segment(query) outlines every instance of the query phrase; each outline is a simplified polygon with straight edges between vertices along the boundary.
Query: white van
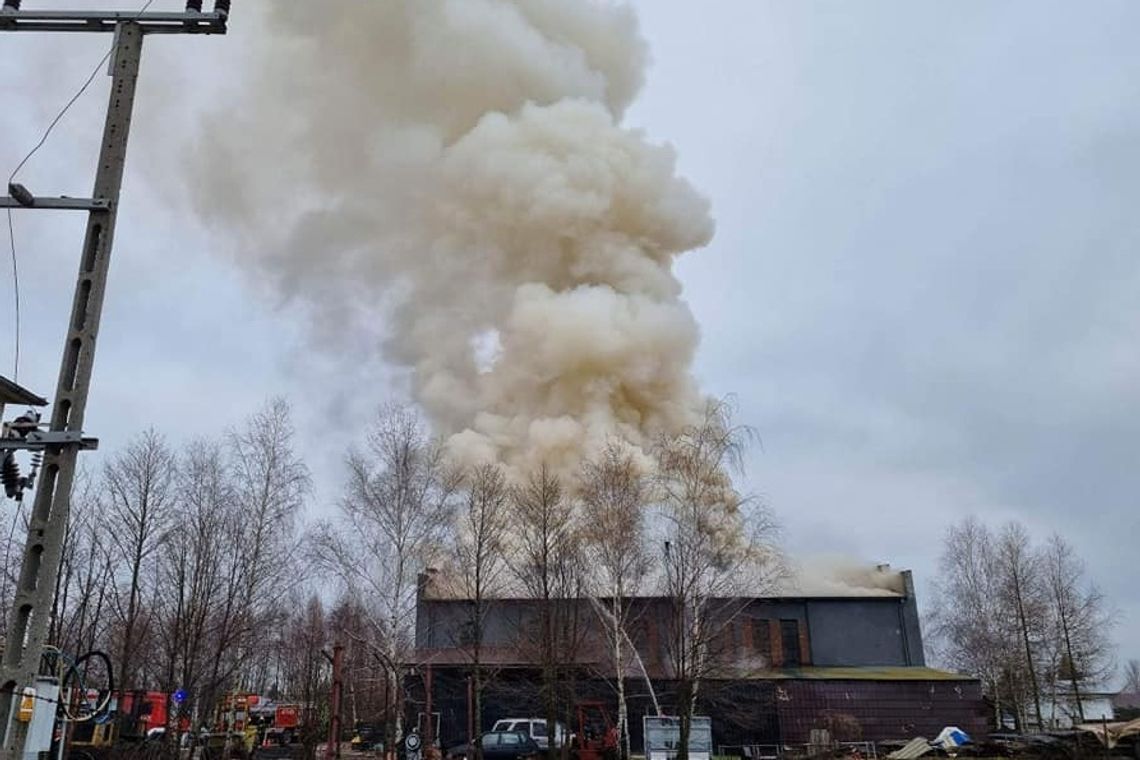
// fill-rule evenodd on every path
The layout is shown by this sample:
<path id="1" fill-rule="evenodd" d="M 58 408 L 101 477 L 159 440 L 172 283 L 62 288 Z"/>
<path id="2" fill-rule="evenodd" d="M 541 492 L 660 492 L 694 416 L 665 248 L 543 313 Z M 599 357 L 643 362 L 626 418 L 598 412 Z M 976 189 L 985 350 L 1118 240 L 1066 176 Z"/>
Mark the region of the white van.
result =
<path id="1" fill-rule="evenodd" d="M 545 749 L 549 748 L 546 720 L 541 718 L 510 718 L 497 720 L 491 730 L 495 732 L 514 732 L 526 734 L 541 748 Z M 554 746 L 561 748 L 567 741 L 568 734 L 561 723 L 555 722 L 554 727 Z"/>

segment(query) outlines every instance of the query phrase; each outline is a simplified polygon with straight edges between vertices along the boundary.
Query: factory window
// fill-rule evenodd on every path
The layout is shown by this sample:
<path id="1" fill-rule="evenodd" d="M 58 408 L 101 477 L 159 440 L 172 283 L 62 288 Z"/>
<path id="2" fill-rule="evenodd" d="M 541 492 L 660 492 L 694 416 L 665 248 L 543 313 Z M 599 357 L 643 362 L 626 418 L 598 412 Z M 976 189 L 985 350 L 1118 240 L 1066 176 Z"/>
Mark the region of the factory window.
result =
<path id="1" fill-rule="evenodd" d="M 752 624 L 753 628 L 752 633 L 753 646 L 755 653 L 764 659 L 765 663 L 770 665 L 772 662 L 772 644 L 770 630 L 770 621 L 766 619 L 753 619 Z"/>
<path id="2" fill-rule="evenodd" d="M 799 624 L 797 620 L 780 620 L 781 642 L 785 667 L 797 667 L 801 665 L 799 634 Z"/>
<path id="3" fill-rule="evenodd" d="M 475 621 L 468 620 L 460 623 L 458 629 L 457 644 L 461 647 L 474 646 L 477 637 L 478 629 Z"/>
<path id="4" fill-rule="evenodd" d="M 717 652 L 723 656 L 730 656 L 734 654 L 736 650 L 736 642 L 735 627 L 732 622 L 727 622 L 717 635 L 718 642 L 716 646 Z"/>

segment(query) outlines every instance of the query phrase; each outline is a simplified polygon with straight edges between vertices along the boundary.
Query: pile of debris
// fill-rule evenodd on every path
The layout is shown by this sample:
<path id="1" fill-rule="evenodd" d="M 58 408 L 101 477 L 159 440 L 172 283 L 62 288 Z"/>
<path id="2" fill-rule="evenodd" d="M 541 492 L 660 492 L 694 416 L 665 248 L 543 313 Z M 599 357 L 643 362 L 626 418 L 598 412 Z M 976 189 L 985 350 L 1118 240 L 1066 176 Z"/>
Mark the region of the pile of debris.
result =
<path id="1" fill-rule="evenodd" d="M 946 727 L 933 742 L 923 737 L 916 737 L 886 756 L 890 760 L 915 760 L 926 755 L 936 754 L 952 757 L 988 757 L 1062 758 L 1069 760 L 1074 758 L 1129 757 L 1140 760 L 1140 718 L 1129 722 L 1081 724 L 1072 730 L 1030 734 L 1010 733 L 992 733 L 986 739 L 975 742 L 958 728 Z"/>

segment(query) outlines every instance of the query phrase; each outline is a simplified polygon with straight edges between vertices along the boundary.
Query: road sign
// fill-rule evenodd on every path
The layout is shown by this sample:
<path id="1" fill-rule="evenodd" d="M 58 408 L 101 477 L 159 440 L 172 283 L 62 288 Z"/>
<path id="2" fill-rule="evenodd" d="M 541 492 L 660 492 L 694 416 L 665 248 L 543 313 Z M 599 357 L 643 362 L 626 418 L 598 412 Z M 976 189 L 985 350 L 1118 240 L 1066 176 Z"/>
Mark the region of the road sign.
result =
<path id="1" fill-rule="evenodd" d="M 405 747 L 405 756 L 406 760 L 421 760 L 421 739 L 418 732 L 413 731 L 407 735 L 404 741 Z"/>

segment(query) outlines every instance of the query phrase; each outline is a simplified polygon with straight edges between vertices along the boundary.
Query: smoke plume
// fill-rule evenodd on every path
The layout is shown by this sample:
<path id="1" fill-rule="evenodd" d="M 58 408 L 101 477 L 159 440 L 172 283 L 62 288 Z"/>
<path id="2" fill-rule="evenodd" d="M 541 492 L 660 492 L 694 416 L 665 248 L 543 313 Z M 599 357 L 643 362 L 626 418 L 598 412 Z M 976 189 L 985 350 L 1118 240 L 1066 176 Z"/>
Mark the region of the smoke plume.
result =
<path id="1" fill-rule="evenodd" d="M 621 125 L 623 113 L 642 84 L 647 55 L 631 10 L 626 5 L 585 0 L 324 0 L 261 4 L 253 87 L 243 87 L 241 101 L 215 118 L 206 133 L 227 135 L 195 154 L 199 207 L 209 218 L 246 231 L 243 259 L 282 295 L 310 305 L 325 334 L 376 335 L 386 361 L 409 369 L 415 396 L 460 461 L 497 460 L 522 469 L 543 462 L 567 472 L 615 436 L 643 450 L 651 437 L 700 420 L 704 402 L 690 371 L 699 332 L 671 268 L 676 256 L 709 242 L 713 229 L 707 202 L 675 172 L 674 152 Z"/>
<path id="2" fill-rule="evenodd" d="M 792 567 L 790 576 L 783 585 L 782 593 L 809 596 L 892 596 L 904 594 L 906 590 L 903 576 L 886 564 L 873 564 L 847 556 L 835 555 L 814 555 L 800 558 Z"/>

